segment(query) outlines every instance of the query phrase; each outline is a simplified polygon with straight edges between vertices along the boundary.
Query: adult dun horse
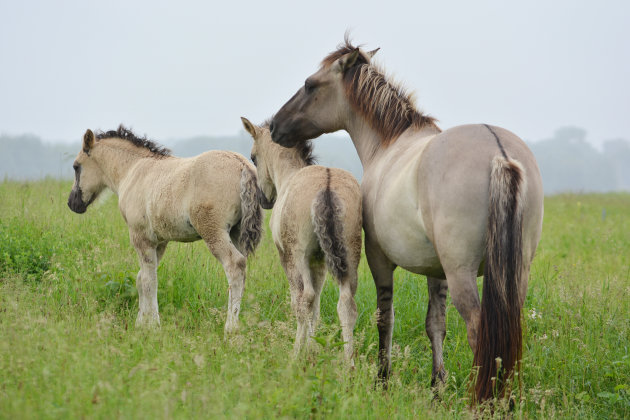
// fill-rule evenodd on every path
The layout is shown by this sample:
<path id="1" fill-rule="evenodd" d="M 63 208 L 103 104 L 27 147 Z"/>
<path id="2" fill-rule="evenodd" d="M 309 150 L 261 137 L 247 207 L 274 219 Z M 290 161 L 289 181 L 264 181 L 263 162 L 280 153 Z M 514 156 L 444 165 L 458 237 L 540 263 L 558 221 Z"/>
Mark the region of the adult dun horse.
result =
<path id="1" fill-rule="evenodd" d="M 210 151 L 191 158 L 178 158 L 170 155 L 169 151 L 144 138 L 140 138 L 121 125 L 116 131 L 94 133 L 88 129 L 84 135 L 82 148 L 74 161 L 75 181 L 67 204 L 75 213 L 83 213 L 106 187 L 118 194 L 120 211 L 129 228 L 130 239 L 138 254 L 141 268 L 136 283 L 139 296 L 139 309 L 136 325 L 159 325 L 157 293 L 157 268 L 169 241 L 190 242 L 203 239 L 211 252 L 223 265 L 229 284 L 228 310 L 225 331 L 229 333 L 237 329 L 240 306 L 246 275 L 246 256 L 255 249 L 261 238 L 262 212 L 258 200 L 258 190 L 255 169 L 241 154 L 223 151 Z"/>
<path id="2" fill-rule="evenodd" d="M 362 214 L 360 188 L 355 178 L 345 170 L 313 165 L 311 142 L 304 142 L 297 148 L 287 149 L 273 143 L 268 128 L 254 125 L 247 118 L 242 118 L 243 124 L 254 140 L 251 157 L 257 168 L 262 204 L 264 208 L 273 208 L 270 222 L 271 232 L 290 286 L 292 306 L 297 319 L 297 330 L 293 354 L 298 355 L 306 340 L 314 334 L 319 318 L 321 293 L 327 268 L 338 283 L 340 291 L 337 309 L 341 325 L 346 360 L 351 362 L 353 353 L 353 331 L 357 316 L 357 310 L 354 298 L 357 286 L 357 269 L 361 254 Z"/>
<path id="3" fill-rule="evenodd" d="M 532 153 L 521 139 L 505 129 L 483 124 L 458 126 L 442 132 L 433 119 L 417 110 L 408 94 L 399 86 L 387 80 L 382 71 L 370 62 L 374 52 L 365 52 L 354 46 L 347 40 L 323 60 L 320 68 L 275 115 L 270 126 L 273 140 L 280 145 L 291 147 L 328 132 L 344 129 L 350 134 L 364 169 L 362 185 L 366 255 L 377 289 L 380 377 L 386 379 L 389 374 L 393 321 L 393 272 L 396 266 L 427 276 L 429 299 L 426 328 L 433 350 L 432 384 L 444 380 L 443 345 L 445 334 L 445 302 L 448 289 L 458 311 L 465 321 L 469 344 L 474 353 L 474 366 L 478 366 L 473 400 L 482 401 L 503 393 L 504 385 L 520 359 L 522 346 L 521 309 L 525 298 L 530 267 L 541 234 L 543 211 L 543 193 L 540 173 Z M 475 278 L 483 273 L 483 300 L 481 304 Z"/>

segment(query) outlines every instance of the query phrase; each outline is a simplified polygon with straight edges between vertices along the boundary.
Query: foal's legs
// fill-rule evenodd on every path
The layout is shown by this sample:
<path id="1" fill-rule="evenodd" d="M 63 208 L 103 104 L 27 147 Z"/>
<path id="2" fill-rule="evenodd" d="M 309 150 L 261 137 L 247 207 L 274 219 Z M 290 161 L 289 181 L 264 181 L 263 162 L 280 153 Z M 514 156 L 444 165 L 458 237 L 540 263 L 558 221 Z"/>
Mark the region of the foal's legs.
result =
<path id="1" fill-rule="evenodd" d="M 219 261 L 223 266 L 228 282 L 229 288 L 228 307 L 225 328 L 225 333 L 229 334 L 238 330 L 238 319 L 240 311 L 241 300 L 244 290 L 246 274 L 246 259 L 238 250 L 232 242 L 228 231 L 224 230 L 221 215 L 217 215 L 212 206 L 205 207 L 201 206 L 190 213 L 190 216 L 192 225 L 203 239 L 211 252 Z"/>
<path id="2" fill-rule="evenodd" d="M 156 249 L 157 262 L 158 266 L 160 262 L 161 261 L 166 249 L 168 242 L 163 242 L 158 245 Z"/>
<path id="3" fill-rule="evenodd" d="M 314 285 L 311 270 L 306 256 L 302 255 L 295 258 L 292 273 L 293 280 L 292 282 L 296 287 L 292 288 L 292 293 L 296 293 L 295 300 L 295 309 L 297 324 L 296 336 L 294 346 L 294 356 L 299 355 L 310 334 L 312 334 L 313 315 L 314 303 L 317 297 L 317 291 Z"/>
<path id="4" fill-rule="evenodd" d="M 352 363 L 352 359 L 354 350 L 353 345 L 353 331 L 356 323 L 357 315 L 357 308 L 354 298 L 357 287 L 357 273 L 356 266 L 354 270 L 350 269 L 347 276 L 338 280 L 339 288 L 340 292 L 338 301 L 337 310 L 342 330 L 342 334 L 344 343 L 344 352 L 346 360 Z"/>
<path id="5" fill-rule="evenodd" d="M 221 262 L 228 280 L 229 291 L 227 312 L 225 328 L 225 333 L 228 334 L 235 332 L 238 328 L 238 321 L 240 310 L 242 297 L 244 290 L 246 274 L 246 259 L 236 248 L 229 239 L 229 235 L 225 231 L 221 231 L 218 238 L 212 238 L 212 240 L 206 240 L 206 243 L 213 255 Z"/>
<path id="6" fill-rule="evenodd" d="M 437 382 L 443 383 L 445 378 L 445 372 L 443 362 L 443 343 L 446 331 L 445 314 L 447 293 L 448 289 L 446 280 L 429 277 L 427 277 L 429 299 L 427 315 L 425 325 L 426 332 L 431 342 L 433 357 L 433 363 L 431 385 L 435 386 Z"/>
<path id="7" fill-rule="evenodd" d="M 144 236 L 136 234 L 130 232 L 131 240 L 138 254 L 141 268 L 137 275 L 136 286 L 139 297 L 139 310 L 136 321 L 136 326 L 140 327 L 145 326 L 159 326 L 160 322 L 159 316 L 157 296 L 157 289 L 158 285 L 157 278 L 157 272 L 158 258 L 156 248 Z"/>
<path id="8" fill-rule="evenodd" d="M 325 278 L 327 270 L 324 261 L 314 261 L 310 263 L 311 277 L 313 284 L 313 289 L 315 294 L 311 309 L 311 322 L 309 330 L 309 336 L 313 336 L 319 323 L 321 294 L 325 282 Z"/>
<path id="9" fill-rule="evenodd" d="M 391 352 L 392 336 L 394 320 L 393 297 L 393 272 L 395 267 L 382 252 L 377 244 L 369 240 L 366 232 L 365 247 L 367 260 L 374 280 L 377 291 L 377 325 L 379 333 L 379 369 L 378 374 L 380 379 L 386 381 L 389 375 L 391 364 Z"/>

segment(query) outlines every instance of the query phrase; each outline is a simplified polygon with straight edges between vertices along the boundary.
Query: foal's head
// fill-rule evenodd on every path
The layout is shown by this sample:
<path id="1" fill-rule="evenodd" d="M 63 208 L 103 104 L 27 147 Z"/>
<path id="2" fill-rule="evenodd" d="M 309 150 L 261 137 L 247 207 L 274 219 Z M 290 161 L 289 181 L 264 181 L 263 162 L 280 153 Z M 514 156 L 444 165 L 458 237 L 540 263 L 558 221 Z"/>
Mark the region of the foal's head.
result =
<path id="1" fill-rule="evenodd" d="M 273 141 L 285 147 L 291 147 L 299 143 L 343 128 L 343 119 L 347 114 L 349 106 L 348 93 L 348 79 L 353 76 L 357 67 L 369 63 L 376 51 L 366 52 L 351 45 L 346 38 L 346 43 L 330 54 L 323 60 L 320 69 L 315 73 L 307 78 L 304 84 L 296 93 L 275 115 L 270 125 Z"/>
<path id="2" fill-rule="evenodd" d="M 252 123 L 246 118 L 241 117 L 242 122 L 244 127 L 252 137 L 254 141 L 251 152 L 251 159 L 257 169 L 259 187 L 262 191 L 261 204 L 263 208 L 268 209 L 272 208 L 277 195 L 276 186 L 277 179 L 284 171 L 279 169 L 288 167 L 299 168 L 316 163 L 312 154 L 312 146 L 310 142 L 305 142 L 294 148 L 287 148 L 279 146 L 272 141 L 270 132 L 267 125 L 259 126 Z"/>
<path id="3" fill-rule="evenodd" d="M 100 167 L 90 155 L 95 143 L 95 135 L 89 128 L 84 134 L 82 147 L 73 164 L 75 175 L 75 181 L 68 200 L 68 205 L 71 210 L 77 213 L 84 213 L 88 207 L 106 187 L 104 175 Z"/>

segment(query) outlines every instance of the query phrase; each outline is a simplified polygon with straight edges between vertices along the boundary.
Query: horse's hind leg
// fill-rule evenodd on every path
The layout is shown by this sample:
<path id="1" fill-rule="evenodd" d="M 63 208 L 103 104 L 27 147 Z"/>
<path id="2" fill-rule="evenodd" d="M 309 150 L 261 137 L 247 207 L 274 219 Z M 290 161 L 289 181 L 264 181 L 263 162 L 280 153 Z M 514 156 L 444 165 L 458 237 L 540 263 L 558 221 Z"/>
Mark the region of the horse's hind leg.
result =
<path id="1" fill-rule="evenodd" d="M 310 270 L 314 293 L 315 295 L 310 309 L 311 315 L 311 322 L 309 328 L 309 337 L 314 335 L 319 323 L 320 313 L 320 307 L 321 295 L 324 284 L 327 270 L 324 261 L 315 261 L 310 263 Z"/>
<path id="2" fill-rule="evenodd" d="M 313 333 L 313 320 L 315 307 L 315 303 L 318 299 L 317 288 L 313 281 L 313 274 L 306 255 L 296 259 L 292 272 L 292 283 L 296 286 L 293 293 L 296 293 L 295 302 L 295 309 L 297 324 L 297 328 L 293 354 L 297 357 L 302 350 L 308 339 Z"/>
<path id="3" fill-rule="evenodd" d="M 213 254 L 221 263 L 223 267 L 228 281 L 229 290 L 227 314 L 225 328 L 225 333 L 228 334 L 235 332 L 238 328 L 238 321 L 240 310 L 242 297 L 244 290 L 246 274 L 246 259 L 229 240 L 229 235 L 225 232 L 221 232 L 218 238 L 212 238 L 212 240 L 207 240 L 206 243 Z"/>
<path id="4" fill-rule="evenodd" d="M 136 321 L 136 326 L 140 327 L 145 326 L 159 326 L 160 322 L 157 297 L 157 289 L 158 285 L 157 278 L 157 272 L 158 258 L 156 248 L 143 236 L 130 233 L 132 242 L 138 254 L 141 268 L 137 275 L 136 286 L 139 297 L 139 310 Z"/>
<path id="5" fill-rule="evenodd" d="M 357 287 L 357 274 L 356 269 L 350 271 L 344 278 L 338 280 L 340 292 L 338 301 L 337 310 L 342 330 L 342 334 L 344 343 L 344 354 L 347 361 L 353 364 L 352 359 L 354 350 L 353 343 L 353 331 L 356 323 L 357 315 L 357 308 L 354 298 Z"/>
<path id="6" fill-rule="evenodd" d="M 465 322 L 467 330 L 467 337 L 470 346 L 474 353 L 476 347 L 480 313 L 480 302 L 476 279 L 476 272 L 469 270 L 450 270 L 444 266 L 448 284 L 448 289 L 450 292 L 453 303 Z"/>
<path id="7" fill-rule="evenodd" d="M 228 282 L 229 289 L 228 306 L 225 328 L 225 333 L 230 334 L 238 329 L 238 320 L 240 311 L 241 301 L 244 290 L 246 274 L 246 259 L 234 245 L 230 239 L 229 232 L 222 228 L 222 218 L 216 215 L 211 206 L 207 208 L 201 207 L 191 213 L 191 223 L 205 242 L 211 252 L 219 261 L 223 266 Z"/>
<path id="8" fill-rule="evenodd" d="M 433 364 L 431 382 L 431 386 L 435 386 L 439 383 L 443 383 L 445 378 L 445 371 L 443 361 L 443 343 L 446 332 L 445 314 L 446 306 L 446 300 L 448 288 L 446 280 L 428 277 L 427 278 L 429 301 L 425 326 L 426 332 L 431 342 L 433 358 Z"/>

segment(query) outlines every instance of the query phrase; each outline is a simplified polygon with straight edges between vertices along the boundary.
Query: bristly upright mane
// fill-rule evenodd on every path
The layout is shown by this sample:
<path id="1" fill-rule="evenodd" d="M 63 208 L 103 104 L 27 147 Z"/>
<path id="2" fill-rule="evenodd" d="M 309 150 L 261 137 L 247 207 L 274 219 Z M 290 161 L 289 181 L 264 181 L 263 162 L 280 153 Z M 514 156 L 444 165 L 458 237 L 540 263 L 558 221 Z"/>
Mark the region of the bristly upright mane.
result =
<path id="1" fill-rule="evenodd" d="M 171 152 L 168 148 L 161 146 L 145 137 L 137 137 L 132 131 L 121 124 L 116 130 L 110 130 L 105 132 L 101 131 L 96 132 L 95 135 L 97 140 L 101 140 L 111 138 L 119 138 L 128 141 L 134 145 L 148 150 L 158 157 L 163 157 L 170 156 Z"/>
<path id="2" fill-rule="evenodd" d="M 313 149 L 312 140 L 307 140 L 309 141 L 299 142 L 294 148 L 297 150 L 300 157 L 305 163 L 308 167 L 309 166 L 317 164 L 316 158 L 313 154 Z M 264 121 L 261 126 L 262 127 L 268 130 L 271 122 L 273 118 L 273 116 Z"/>
<path id="3" fill-rule="evenodd" d="M 425 115 L 416 109 L 412 96 L 402 86 L 389 82 L 386 78 L 383 71 L 371 63 L 368 56 L 359 49 L 360 53 L 354 65 L 345 71 L 343 78 L 346 89 L 346 94 L 353 107 L 366 118 L 372 128 L 380 134 L 382 144 L 386 146 L 392 143 L 407 129 L 412 126 L 417 129 L 427 126 L 432 125 L 439 130 L 433 117 Z M 327 67 L 343 56 L 360 48 L 352 45 L 346 34 L 343 44 L 338 45 L 337 50 L 330 53 L 322 62 L 322 67 Z"/>

